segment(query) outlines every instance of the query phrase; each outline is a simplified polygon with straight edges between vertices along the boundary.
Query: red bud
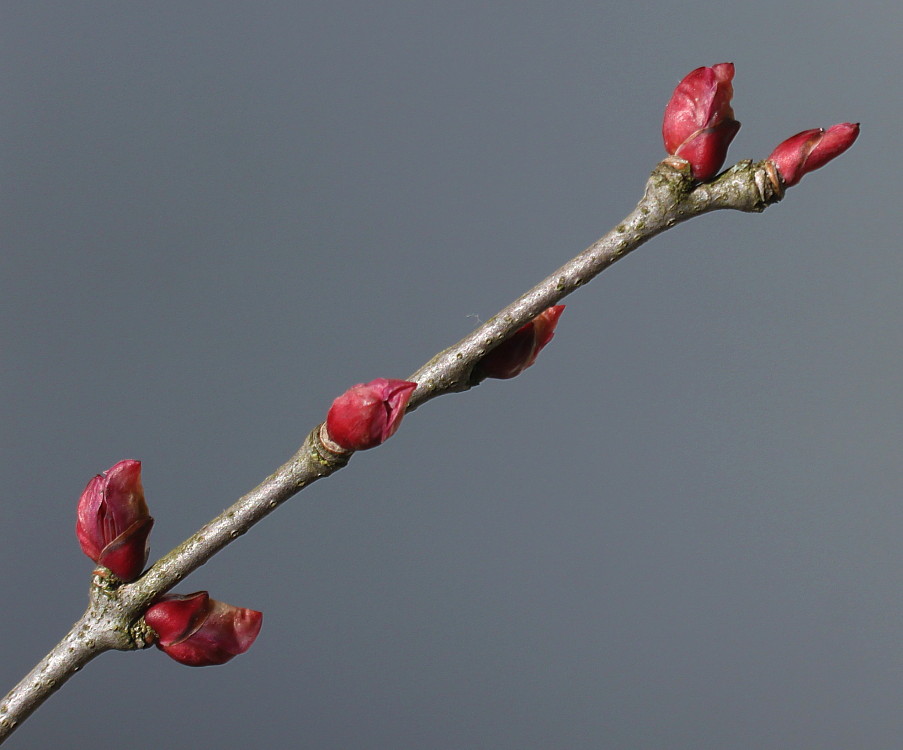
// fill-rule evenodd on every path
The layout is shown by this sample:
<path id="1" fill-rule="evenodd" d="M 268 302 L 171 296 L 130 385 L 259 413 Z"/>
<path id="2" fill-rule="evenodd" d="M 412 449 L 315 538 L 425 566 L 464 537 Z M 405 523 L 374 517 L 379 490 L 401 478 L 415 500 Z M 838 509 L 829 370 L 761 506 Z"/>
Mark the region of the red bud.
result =
<path id="1" fill-rule="evenodd" d="M 327 415 L 326 426 L 328 437 L 345 451 L 352 451 L 368 449 L 381 444 L 396 432 L 404 415 L 407 404 L 418 383 L 380 378 L 367 383 L 355 385 L 334 401 Z"/>
<path id="2" fill-rule="evenodd" d="M 728 147 L 740 128 L 740 123 L 734 120 L 731 104 L 734 63 L 722 63 L 711 67 L 700 67 L 688 74 L 676 87 L 665 109 L 662 131 L 666 151 L 690 162 L 693 175 L 699 181 L 708 180 L 719 171 L 725 160 Z"/>
<path id="3" fill-rule="evenodd" d="M 798 184 L 804 175 L 819 168 L 848 149 L 859 135 L 859 123 L 842 123 L 833 126 L 826 131 L 820 128 L 803 131 L 782 142 L 768 158 L 777 167 L 786 188 Z"/>
<path id="4" fill-rule="evenodd" d="M 144 616 L 145 621 L 157 634 L 156 645 L 174 660 L 189 666 L 205 666 L 221 664 L 248 650 L 258 635 L 262 624 L 262 612 L 238 607 L 211 599 L 206 591 L 186 595 L 166 595 L 148 609 Z"/>
<path id="5" fill-rule="evenodd" d="M 566 305 L 555 305 L 547 309 L 520 328 L 516 332 L 485 355 L 476 366 L 478 373 L 485 377 L 501 379 L 511 378 L 521 373 L 535 362 L 539 353 L 552 339 L 558 320 Z"/>
<path id="6" fill-rule="evenodd" d="M 134 581 L 146 565 L 149 552 L 148 542 L 153 520 L 149 514 L 140 477 L 141 463 L 135 460 L 122 460 L 102 475 L 95 476 L 88 484 L 78 501 L 76 532 L 82 551 L 95 562 L 107 568 L 124 581 Z"/>

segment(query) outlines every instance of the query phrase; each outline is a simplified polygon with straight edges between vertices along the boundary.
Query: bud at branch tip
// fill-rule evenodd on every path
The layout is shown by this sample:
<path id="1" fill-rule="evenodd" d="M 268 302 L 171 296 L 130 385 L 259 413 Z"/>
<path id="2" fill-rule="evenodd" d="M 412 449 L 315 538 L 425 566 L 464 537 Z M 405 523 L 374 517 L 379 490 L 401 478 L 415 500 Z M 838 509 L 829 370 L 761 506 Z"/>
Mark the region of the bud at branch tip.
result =
<path id="1" fill-rule="evenodd" d="M 859 123 L 840 123 L 826 130 L 820 128 L 805 130 L 787 139 L 777 146 L 768 158 L 776 167 L 781 177 L 784 187 L 790 187 L 798 184 L 804 175 L 821 167 L 847 150 L 856 140 L 860 131 Z"/>
<path id="2" fill-rule="evenodd" d="M 700 67 L 689 73 L 676 87 L 665 109 L 662 130 L 664 145 L 668 154 L 679 157 L 690 163 L 693 176 L 697 181 L 706 181 L 715 176 L 724 163 L 728 147 L 740 128 L 740 123 L 733 119 L 734 115 L 731 105 L 734 63 L 721 63 L 710 67 Z"/>

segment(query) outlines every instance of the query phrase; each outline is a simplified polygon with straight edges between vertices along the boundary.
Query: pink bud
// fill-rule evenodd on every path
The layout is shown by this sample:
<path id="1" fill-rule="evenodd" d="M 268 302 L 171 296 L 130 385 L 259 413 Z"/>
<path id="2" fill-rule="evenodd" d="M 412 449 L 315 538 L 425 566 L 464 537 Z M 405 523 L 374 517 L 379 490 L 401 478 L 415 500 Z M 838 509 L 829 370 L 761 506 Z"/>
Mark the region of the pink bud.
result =
<path id="1" fill-rule="evenodd" d="M 503 379 L 513 378 L 532 365 L 536 360 L 539 353 L 552 339 L 558 320 L 566 305 L 556 305 L 548 308 L 520 328 L 507 339 L 494 348 L 481 359 L 476 366 L 477 373 L 485 377 Z"/>
<path id="2" fill-rule="evenodd" d="M 326 425 L 328 437 L 342 449 L 346 451 L 365 450 L 381 444 L 396 432 L 404 415 L 407 404 L 418 383 L 379 378 L 368 383 L 356 385 L 334 400 L 327 416 Z"/>
<path id="3" fill-rule="evenodd" d="M 819 168 L 848 149 L 859 136 L 859 123 L 842 123 L 833 126 L 826 131 L 820 128 L 803 131 L 782 142 L 768 158 L 777 167 L 786 188 L 798 184 L 804 175 Z"/>
<path id="4" fill-rule="evenodd" d="M 166 595 L 148 609 L 144 616 L 145 621 L 157 634 L 156 645 L 174 660 L 189 666 L 205 666 L 221 664 L 248 650 L 258 635 L 262 624 L 262 612 L 233 606 L 210 598 L 206 590 L 187 595 Z"/>
<path id="5" fill-rule="evenodd" d="M 724 163 L 728 147 L 740 128 L 740 123 L 734 120 L 731 104 L 734 63 L 722 63 L 711 67 L 700 67 L 688 74 L 676 87 L 665 109 L 662 131 L 666 151 L 690 162 L 694 178 L 701 181 L 708 180 L 716 174 Z"/>
<path id="6" fill-rule="evenodd" d="M 140 478 L 141 464 L 138 460 L 122 460 L 102 475 L 98 475 L 89 481 L 78 502 L 76 532 L 82 550 L 93 561 L 109 569 L 123 581 L 134 581 L 145 567 L 149 552 L 149 535 L 154 521 L 149 515 Z"/>

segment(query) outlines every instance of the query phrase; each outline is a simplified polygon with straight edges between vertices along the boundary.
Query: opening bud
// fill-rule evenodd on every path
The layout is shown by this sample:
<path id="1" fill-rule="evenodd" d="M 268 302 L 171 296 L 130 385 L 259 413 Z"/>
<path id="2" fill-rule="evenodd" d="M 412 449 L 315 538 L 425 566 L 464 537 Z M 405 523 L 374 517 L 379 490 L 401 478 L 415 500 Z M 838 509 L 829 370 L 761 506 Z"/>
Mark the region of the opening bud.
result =
<path id="1" fill-rule="evenodd" d="M 826 130 L 820 128 L 803 131 L 782 142 L 768 158 L 776 167 L 786 188 L 798 184 L 804 175 L 821 167 L 848 149 L 858 137 L 860 128 L 858 123 L 840 123 Z"/>
<path id="2" fill-rule="evenodd" d="M 94 562 L 107 568 L 125 582 L 133 581 L 140 575 L 147 561 L 149 552 L 149 535 L 154 522 L 148 512 L 140 477 L 141 463 L 136 460 L 124 460 L 89 481 L 78 502 L 76 532 L 82 550 Z"/>
<path id="3" fill-rule="evenodd" d="M 540 351 L 552 340 L 558 320 L 566 305 L 556 305 L 548 308 L 520 328 L 508 338 L 485 355 L 475 366 L 475 373 L 480 378 L 484 377 L 500 379 L 507 379 L 515 377 L 533 364 L 536 360 Z"/>
<path id="4" fill-rule="evenodd" d="M 262 626 L 262 612 L 238 607 L 211 599 L 206 591 L 186 595 L 166 595 L 148 609 L 144 616 L 145 622 L 157 633 L 156 645 L 174 660 L 189 666 L 207 666 L 221 664 L 248 650 L 255 640 Z"/>
<path id="5" fill-rule="evenodd" d="M 731 105 L 734 63 L 721 63 L 711 67 L 700 67 L 689 73 L 676 87 L 665 109 L 662 131 L 666 152 L 690 162 L 694 178 L 701 181 L 708 180 L 717 174 L 725 160 L 728 147 L 740 128 L 740 123 L 733 119 L 734 115 Z"/>
<path id="6" fill-rule="evenodd" d="M 367 383 L 355 385 L 334 401 L 327 415 L 326 430 L 329 439 L 345 451 L 365 450 L 380 445 L 397 431 L 405 412 L 409 400 L 418 384 L 413 382 L 380 378 Z"/>

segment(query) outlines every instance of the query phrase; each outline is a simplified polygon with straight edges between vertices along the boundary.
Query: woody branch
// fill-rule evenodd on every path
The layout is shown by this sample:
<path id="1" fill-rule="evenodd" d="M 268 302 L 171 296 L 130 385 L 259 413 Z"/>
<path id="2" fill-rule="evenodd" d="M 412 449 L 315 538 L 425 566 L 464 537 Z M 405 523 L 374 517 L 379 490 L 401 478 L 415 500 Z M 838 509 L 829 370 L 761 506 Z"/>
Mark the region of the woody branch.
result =
<path id="1" fill-rule="evenodd" d="M 691 218 L 722 208 L 757 213 L 784 197 L 784 190 L 850 147 L 858 134 L 858 124 L 844 123 L 826 130 L 805 130 L 782 143 L 762 162 L 741 161 L 718 176 L 729 144 L 739 129 L 731 108 L 733 64 L 725 63 L 693 71 L 679 83 L 665 111 L 663 137 L 669 156 L 652 171 L 639 204 L 617 226 L 461 340 L 435 356 L 404 381 L 379 379 L 353 388 L 335 400 L 326 421 L 312 430 L 296 453 L 256 487 L 141 574 L 148 557 L 147 542 L 152 525 L 140 481 L 140 462 L 124 461 L 91 480 L 80 500 L 78 534 L 82 548 L 99 566 L 92 579 L 88 609 L 67 634 L 0 703 L 0 743 L 4 740 L 48 697 L 94 657 L 107 650 L 135 650 L 155 644 L 176 660 L 191 665 L 218 664 L 248 649 L 260 629 L 261 613 L 214 601 L 204 592 L 182 597 L 167 594 L 175 585 L 295 494 L 346 465 L 355 450 L 375 447 L 393 434 L 406 414 L 439 395 L 468 390 L 487 377 L 510 378 L 527 368 L 551 338 L 562 307 L 555 304 L 654 236 Z"/>

